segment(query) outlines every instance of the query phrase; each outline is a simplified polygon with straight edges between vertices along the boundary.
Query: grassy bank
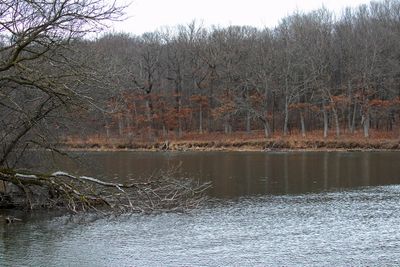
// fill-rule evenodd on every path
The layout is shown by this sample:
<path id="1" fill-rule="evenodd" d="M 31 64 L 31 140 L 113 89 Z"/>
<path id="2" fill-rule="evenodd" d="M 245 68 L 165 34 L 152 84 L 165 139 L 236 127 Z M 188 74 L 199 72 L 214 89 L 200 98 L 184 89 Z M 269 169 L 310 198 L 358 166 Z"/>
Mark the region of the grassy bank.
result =
<path id="1" fill-rule="evenodd" d="M 154 138 L 154 140 L 132 140 L 122 137 L 107 138 L 100 136 L 93 136 L 86 139 L 70 137 L 65 140 L 62 144 L 65 149 L 88 150 L 141 150 L 160 151 L 164 150 L 181 151 L 211 151 L 222 150 L 241 151 L 284 150 L 400 150 L 400 139 L 393 132 L 389 133 L 385 132 L 373 132 L 370 138 L 366 138 L 362 137 L 361 133 L 349 134 L 342 134 L 339 138 L 332 136 L 325 138 L 321 138 L 321 134 L 317 132 L 310 133 L 305 137 L 295 133 L 288 136 L 284 137 L 278 133 L 267 139 L 258 132 L 254 132 L 250 134 L 242 133 L 238 133 L 227 135 L 219 133 L 207 134 L 188 134 L 178 139 L 173 136 L 166 138 Z"/>

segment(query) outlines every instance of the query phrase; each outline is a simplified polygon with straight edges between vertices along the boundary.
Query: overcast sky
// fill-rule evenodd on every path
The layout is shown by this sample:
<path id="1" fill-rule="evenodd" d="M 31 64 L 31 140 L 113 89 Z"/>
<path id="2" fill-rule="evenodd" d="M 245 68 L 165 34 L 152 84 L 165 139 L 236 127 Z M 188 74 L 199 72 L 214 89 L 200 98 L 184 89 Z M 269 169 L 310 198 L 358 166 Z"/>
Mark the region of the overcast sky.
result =
<path id="1" fill-rule="evenodd" d="M 127 11 L 128 19 L 123 22 L 116 23 L 112 28 L 116 31 L 122 31 L 140 35 L 145 32 L 154 31 L 164 26 L 175 26 L 179 24 L 186 24 L 195 19 L 207 27 L 213 25 L 221 26 L 238 25 L 248 25 L 262 28 L 266 26 L 271 27 L 275 26 L 281 19 L 297 10 L 306 11 L 317 9 L 324 6 L 330 10 L 340 13 L 343 8 L 348 6 L 353 7 L 363 3 L 368 3 L 371 1 L 361 0 L 133 0 Z M 117 0 L 117 3 L 122 3 L 129 0 Z"/>

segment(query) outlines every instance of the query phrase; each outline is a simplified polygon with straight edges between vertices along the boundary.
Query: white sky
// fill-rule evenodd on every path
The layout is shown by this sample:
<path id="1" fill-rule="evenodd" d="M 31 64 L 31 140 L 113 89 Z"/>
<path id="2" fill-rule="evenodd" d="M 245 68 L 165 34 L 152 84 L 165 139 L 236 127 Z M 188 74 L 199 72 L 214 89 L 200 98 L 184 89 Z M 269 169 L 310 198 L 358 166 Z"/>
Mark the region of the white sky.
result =
<path id="1" fill-rule="evenodd" d="M 195 19 L 204 26 L 208 26 L 215 25 L 219 26 L 240 25 L 248 25 L 262 28 L 275 26 L 281 19 L 297 10 L 302 11 L 310 11 L 324 6 L 330 10 L 340 13 L 344 7 L 354 7 L 360 4 L 369 3 L 369 0 L 263 0 L 133 0 L 127 11 L 128 19 L 122 22 L 115 23 L 111 29 L 118 32 L 120 31 L 127 32 L 139 35 L 145 32 L 151 32 L 166 26 L 175 26 L 179 24 L 187 24 Z M 129 0 L 117 0 L 117 3 L 123 3 Z"/>

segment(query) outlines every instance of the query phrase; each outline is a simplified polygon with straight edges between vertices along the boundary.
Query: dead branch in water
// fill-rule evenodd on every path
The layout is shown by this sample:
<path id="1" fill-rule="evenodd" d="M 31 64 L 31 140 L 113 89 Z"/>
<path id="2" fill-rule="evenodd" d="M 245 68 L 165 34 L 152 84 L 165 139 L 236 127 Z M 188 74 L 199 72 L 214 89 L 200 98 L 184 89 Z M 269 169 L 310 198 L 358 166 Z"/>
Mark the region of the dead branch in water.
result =
<path id="1" fill-rule="evenodd" d="M 0 180 L 6 182 L 8 188 L 13 190 L 8 190 L 8 206 L 15 207 L 22 207 L 30 209 L 43 208 L 53 209 L 57 208 L 66 209 L 73 212 L 86 211 L 95 211 L 106 213 L 142 212 L 146 213 L 158 211 L 183 211 L 198 207 L 206 198 L 203 192 L 210 187 L 210 183 L 200 183 L 186 178 L 173 178 L 176 174 L 174 170 L 162 173 L 144 182 L 131 183 L 127 184 L 107 182 L 93 177 L 83 176 L 77 176 L 64 172 L 58 171 L 51 174 L 42 174 L 4 169 L 0 169 Z"/>

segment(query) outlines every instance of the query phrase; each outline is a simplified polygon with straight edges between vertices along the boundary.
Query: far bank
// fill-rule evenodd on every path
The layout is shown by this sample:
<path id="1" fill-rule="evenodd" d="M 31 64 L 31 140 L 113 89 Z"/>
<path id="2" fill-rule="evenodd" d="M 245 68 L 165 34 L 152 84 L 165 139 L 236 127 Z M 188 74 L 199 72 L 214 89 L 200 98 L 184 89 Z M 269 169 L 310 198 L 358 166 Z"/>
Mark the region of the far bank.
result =
<path id="1" fill-rule="evenodd" d="M 69 137 L 60 143 L 65 150 L 98 150 L 102 151 L 123 150 L 171 151 L 217 151 L 221 150 L 234 151 L 273 151 L 302 150 L 317 151 L 336 150 L 340 151 L 347 150 L 400 150 L 400 139 L 395 136 L 377 132 L 369 138 L 364 138 L 359 134 L 344 134 L 338 138 L 333 136 L 326 138 L 321 138 L 317 133 L 304 137 L 299 134 L 294 134 L 286 137 L 278 134 L 268 139 L 263 138 L 261 134 L 255 133 L 251 134 L 239 133 L 231 135 L 227 135 L 215 133 L 211 134 L 191 134 L 178 139 L 173 136 L 166 138 L 156 138 L 149 140 L 119 137 L 115 138 L 107 138 L 99 136 L 91 137 L 83 139 L 73 137 Z"/>

